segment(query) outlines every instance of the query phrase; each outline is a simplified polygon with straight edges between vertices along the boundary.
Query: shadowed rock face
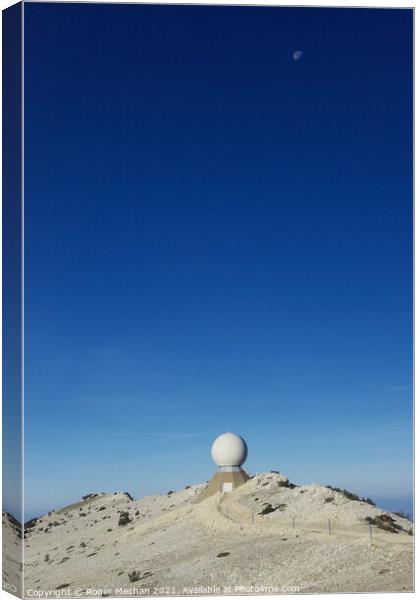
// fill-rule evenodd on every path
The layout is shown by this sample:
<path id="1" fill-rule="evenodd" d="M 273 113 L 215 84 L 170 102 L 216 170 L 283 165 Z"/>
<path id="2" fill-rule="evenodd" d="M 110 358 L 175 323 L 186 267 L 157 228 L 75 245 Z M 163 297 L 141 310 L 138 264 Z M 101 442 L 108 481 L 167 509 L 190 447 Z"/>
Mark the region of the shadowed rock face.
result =
<path id="1" fill-rule="evenodd" d="M 350 499 L 344 493 L 317 485 L 295 486 L 279 473 L 263 473 L 249 479 L 231 493 L 210 496 L 197 503 L 193 502 L 206 488 L 205 484 L 187 486 L 181 491 L 134 500 L 124 492 L 88 494 L 84 500 L 39 518 L 28 527 L 25 542 L 25 589 L 49 591 L 64 590 L 70 595 L 77 589 L 80 596 L 89 596 L 89 588 L 99 589 L 104 596 L 127 596 L 134 587 L 146 590 L 143 595 L 153 595 L 154 588 L 168 587 L 181 595 L 193 593 L 192 588 L 205 584 L 216 586 L 239 586 L 246 593 L 252 593 L 255 586 L 276 586 L 283 592 L 327 592 L 412 591 L 412 522 L 364 502 Z M 393 534 L 371 523 L 374 540 L 370 539 L 368 518 L 386 525 L 395 524 L 398 532 Z"/>

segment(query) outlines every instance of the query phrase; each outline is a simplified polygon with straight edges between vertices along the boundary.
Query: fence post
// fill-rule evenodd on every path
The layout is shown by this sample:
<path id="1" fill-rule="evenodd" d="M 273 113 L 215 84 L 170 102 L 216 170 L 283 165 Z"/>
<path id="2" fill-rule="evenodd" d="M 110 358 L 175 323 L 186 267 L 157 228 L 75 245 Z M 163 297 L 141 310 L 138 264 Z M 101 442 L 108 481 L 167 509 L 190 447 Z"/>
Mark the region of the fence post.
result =
<path id="1" fill-rule="evenodd" d="M 295 529 L 295 518 L 293 515 L 292 528 Z"/>
<path id="2" fill-rule="evenodd" d="M 331 533 L 331 526 L 330 519 L 328 519 L 328 529 L 330 535 Z"/>
<path id="3" fill-rule="evenodd" d="M 373 539 L 372 532 L 372 525 L 373 524 L 369 523 L 369 527 L 370 539 Z"/>

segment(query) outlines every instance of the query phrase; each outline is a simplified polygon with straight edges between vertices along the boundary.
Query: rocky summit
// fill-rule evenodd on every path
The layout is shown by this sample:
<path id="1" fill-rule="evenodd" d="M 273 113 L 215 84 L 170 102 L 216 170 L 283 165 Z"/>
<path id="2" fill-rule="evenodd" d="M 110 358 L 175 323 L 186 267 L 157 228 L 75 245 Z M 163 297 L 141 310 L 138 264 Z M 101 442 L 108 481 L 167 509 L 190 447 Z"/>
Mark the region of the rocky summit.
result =
<path id="1" fill-rule="evenodd" d="M 214 495 L 199 503 L 193 502 L 206 484 L 191 485 L 182 490 L 135 500 L 126 492 L 87 494 L 81 501 L 26 523 L 24 546 L 25 597 L 87 596 L 180 595 L 216 594 L 413 591 L 413 524 L 401 515 L 390 513 L 347 491 L 315 484 L 298 486 L 277 472 L 257 474 L 233 492 Z M 17 573 L 18 564 L 6 555 L 6 572 Z M 10 525 L 8 536 L 18 531 Z"/>

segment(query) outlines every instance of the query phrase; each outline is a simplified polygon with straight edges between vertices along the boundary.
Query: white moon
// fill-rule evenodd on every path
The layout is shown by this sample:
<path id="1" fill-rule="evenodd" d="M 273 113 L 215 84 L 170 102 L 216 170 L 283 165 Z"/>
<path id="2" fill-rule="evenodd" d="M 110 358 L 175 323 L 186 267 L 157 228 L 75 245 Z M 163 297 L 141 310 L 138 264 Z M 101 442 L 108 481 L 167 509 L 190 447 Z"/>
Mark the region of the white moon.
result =
<path id="1" fill-rule="evenodd" d="M 303 55 L 303 52 L 300 50 L 295 50 L 293 53 L 293 60 L 297 61 L 301 59 Z"/>

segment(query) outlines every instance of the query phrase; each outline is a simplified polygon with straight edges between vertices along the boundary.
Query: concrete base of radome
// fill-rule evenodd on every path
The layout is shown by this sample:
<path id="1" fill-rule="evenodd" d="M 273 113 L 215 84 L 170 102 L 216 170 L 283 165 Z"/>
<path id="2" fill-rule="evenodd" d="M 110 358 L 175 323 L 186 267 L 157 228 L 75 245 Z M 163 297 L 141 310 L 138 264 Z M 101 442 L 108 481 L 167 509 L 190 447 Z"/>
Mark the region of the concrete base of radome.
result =
<path id="1" fill-rule="evenodd" d="M 250 479 L 249 475 L 242 469 L 238 469 L 233 471 L 217 471 L 209 482 L 205 489 L 198 496 L 193 502 L 196 503 L 200 502 L 218 493 L 232 491 Z"/>

